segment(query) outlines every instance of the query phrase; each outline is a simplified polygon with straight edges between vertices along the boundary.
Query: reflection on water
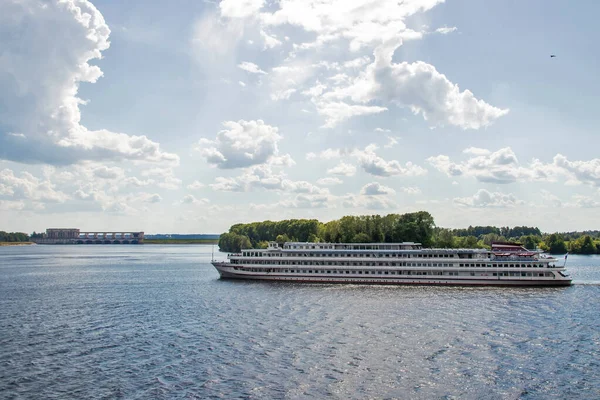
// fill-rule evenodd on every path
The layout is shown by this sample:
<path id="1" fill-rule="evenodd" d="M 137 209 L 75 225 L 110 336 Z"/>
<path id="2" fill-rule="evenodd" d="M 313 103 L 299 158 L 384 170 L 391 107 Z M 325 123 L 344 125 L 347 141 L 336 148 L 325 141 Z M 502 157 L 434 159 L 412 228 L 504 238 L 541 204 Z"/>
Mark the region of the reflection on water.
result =
<path id="1" fill-rule="evenodd" d="M 211 246 L 145 246 L 46 246 L 0 248 L 0 396 L 23 398 L 260 398 L 474 398 L 600 398 L 600 300 L 600 257 L 569 256 L 567 266 L 577 284 L 566 288 L 509 288 L 397 287 L 350 285 L 318 285 L 233 281 L 221 281 L 210 264 Z"/>

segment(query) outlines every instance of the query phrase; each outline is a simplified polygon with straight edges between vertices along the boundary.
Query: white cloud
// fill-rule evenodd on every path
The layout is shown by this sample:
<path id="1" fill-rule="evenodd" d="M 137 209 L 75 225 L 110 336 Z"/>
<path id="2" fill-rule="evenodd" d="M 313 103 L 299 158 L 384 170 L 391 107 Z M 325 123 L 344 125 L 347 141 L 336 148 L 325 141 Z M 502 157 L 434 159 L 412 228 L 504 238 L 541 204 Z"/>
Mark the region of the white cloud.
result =
<path id="1" fill-rule="evenodd" d="M 462 175 L 471 176 L 482 182 L 504 184 L 520 181 L 555 181 L 559 175 L 567 176 L 570 183 L 585 183 L 597 186 L 600 182 L 600 173 L 595 173 L 596 164 L 600 168 L 600 159 L 570 162 L 562 155 L 555 156 L 552 163 L 546 164 L 534 158 L 527 166 L 521 165 L 513 150 L 509 146 L 493 152 L 486 149 L 472 148 L 467 149 L 462 152 L 473 156 L 460 163 L 451 162 L 449 157 L 443 154 L 426 159 L 433 167 L 450 177 L 454 177 Z"/>
<path id="2" fill-rule="evenodd" d="M 260 29 L 260 35 L 263 40 L 264 45 L 264 49 L 271 49 L 275 47 L 279 46 L 283 43 L 281 41 L 277 39 L 274 35 L 267 34 L 264 30 Z"/>
<path id="3" fill-rule="evenodd" d="M 437 33 L 444 34 L 444 35 L 447 34 L 457 31 L 457 27 L 449 27 L 445 26 L 443 27 L 437 28 L 435 32 Z"/>
<path id="4" fill-rule="evenodd" d="M 387 136 L 388 140 L 388 144 L 387 142 L 384 146 L 384 148 L 391 148 L 398 144 L 398 137 Z"/>
<path id="5" fill-rule="evenodd" d="M 96 177 L 104 179 L 108 179 L 113 180 L 124 176 L 124 172 L 123 168 L 115 167 L 100 166 L 94 169 L 93 168 L 93 173 Z"/>
<path id="6" fill-rule="evenodd" d="M 406 176 L 419 176 L 427 173 L 426 169 L 408 162 L 404 165 L 395 160 L 390 161 L 386 161 L 382 158 L 376 155 L 375 151 L 377 148 L 375 145 L 371 144 L 363 150 L 355 150 L 354 156 L 358 158 L 359 163 L 363 170 L 371 175 L 384 177 L 397 175 Z"/>
<path id="7" fill-rule="evenodd" d="M 306 160 L 321 159 L 326 160 L 339 158 L 349 153 L 343 149 L 337 149 L 329 148 L 318 153 L 311 152 L 306 154 Z"/>
<path id="8" fill-rule="evenodd" d="M 371 210 L 384 210 L 393 209 L 397 208 L 397 204 L 391 199 L 387 196 L 355 195 L 347 195 L 342 202 L 343 207 L 348 208 L 355 208 Z"/>
<path id="9" fill-rule="evenodd" d="M 421 194 L 421 189 L 417 187 L 402 187 L 401 190 L 405 193 L 411 195 L 416 195 Z"/>
<path id="10" fill-rule="evenodd" d="M 250 121 L 241 120 L 237 122 L 229 121 L 222 123 L 226 129 L 219 132 L 215 140 L 201 139 L 196 148 L 207 161 L 221 169 L 227 169 L 240 168 L 267 163 L 272 160 L 278 164 L 289 164 L 294 161 L 288 156 L 279 159 L 278 143 L 281 138 L 276 127 L 265 124 L 262 120 Z"/>
<path id="11" fill-rule="evenodd" d="M 238 81 L 238 84 L 242 87 L 246 87 L 246 84 L 242 81 Z"/>
<path id="12" fill-rule="evenodd" d="M 566 175 L 572 183 L 579 183 L 588 184 L 596 187 L 600 187 L 600 159 L 596 158 L 588 161 L 569 161 L 563 154 L 557 154 L 553 159 L 553 164 L 550 168 L 554 167 L 560 169 L 562 173 Z"/>
<path id="13" fill-rule="evenodd" d="M 0 171 L 0 197 L 9 200 L 31 200 L 40 202 L 63 203 L 68 199 L 68 195 L 55 189 L 55 185 L 48 180 L 43 181 L 37 178 L 28 172 L 22 172 L 20 177 L 16 176 L 12 170 L 8 169 L 4 169 Z"/>
<path id="14" fill-rule="evenodd" d="M 334 167 L 327 170 L 327 174 L 346 176 L 353 176 L 356 172 L 356 167 L 352 165 L 342 162 L 339 163 L 339 164 Z"/>
<path id="15" fill-rule="evenodd" d="M 377 182 L 373 182 L 366 185 L 362 188 L 360 193 L 364 195 L 382 195 L 395 194 L 396 192 L 391 188 L 384 186 Z"/>
<path id="16" fill-rule="evenodd" d="M 600 207 L 600 201 L 598 197 L 593 197 L 581 195 L 572 195 L 572 201 L 566 204 L 568 206 L 578 208 L 596 208 Z"/>
<path id="17" fill-rule="evenodd" d="M 203 205 L 210 203 L 210 201 L 209 200 L 205 198 L 201 198 L 199 199 L 189 193 L 182 198 L 181 202 L 182 204 Z"/>
<path id="18" fill-rule="evenodd" d="M 382 40 L 397 37 L 411 37 L 419 34 L 405 27 L 404 19 L 416 13 L 428 10 L 444 0 L 408 1 L 399 2 L 394 0 L 368 1 L 356 1 L 352 2 L 341 0 L 324 1 L 318 0 L 284 0 L 279 3 L 279 8 L 271 13 L 265 12 L 260 15 L 264 24 L 274 26 L 286 24 L 299 27 L 306 31 L 317 34 L 315 41 L 311 43 L 305 43 L 302 47 L 306 49 L 319 47 L 342 38 L 349 40 L 349 47 L 351 51 L 356 51 L 364 46 L 378 43 Z"/>
<path id="19" fill-rule="evenodd" d="M 314 194 L 327 194 L 330 192 L 326 189 L 324 189 L 314 185 L 309 182 L 305 181 L 292 181 L 287 179 L 282 182 L 283 188 L 288 191 L 295 193 Z"/>
<path id="20" fill-rule="evenodd" d="M 470 147 L 463 150 L 464 155 L 465 154 L 469 154 L 477 156 L 488 155 L 491 153 L 488 149 L 479 148 L 475 147 Z"/>
<path id="21" fill-rule="evenodd" d="M 355 116 L 369 115 L 378 114 L 388 109 L 386 107 L 362 105 L 351 105 L 343 102 L 325 101 L 319 99 L 314 101 L 318 113 L 326 117 L 326 121 L 323 127 L 327 128 L 331 128 L 348 119 Z"/>
<path id="22" fill-rule="evenodd" d="M 197 180 L 192 183 L 188 185 L 187 184 L 187 189 L 192 190 L 197 190 L 205 187 L 205 185 Z"/>
<path id="23" fill-rule="evenodd" d="M 152 194 L 148 193 L 143 193 L 139 195 L 138 196 L 138 200 L 139 198 L 142 202 L 149 203 L 158 203 L 162 201 L 162 197 L 159 194 L 155 193 Z"/>
<path id="24" fill-rule="evenodd" d="M 484 189 L 479 189 L 472 197 L 456 198 L 453 201 L 460 206 L 488 208 L 505 207 L 513 207 L 517 205 L 523 204 L 523 201 L 517 200 L 513 194 L 506 194 L 499 192 L 490 192 Z"/>
<path id="25" fill-rule="evenodd" d="M 262 70 L 259 66 L 253 63 L 249 62 L 243 62 L 238 65 L 238 69 L 239 68 L 250 73 L 257 74 L 266 74 L 266 72 Z"/>
<path id="26" fill-rule="evenodd" d="M 336 177 L 324 177 L 326 178 L 321 178 L 317 180 L 317 184 L 318 184 L 322 186 L 331 186 L 341 184 L 344 182 L 342 180 Z"/>
<path id="27" fill-rule="evenodd" d="M 222 16 L 232 18 L 245 18 L 253 16 L 257 14 L 260 9 L 264 6 L 265 0 L 222 0 L 219 4 L 220 11 Z"/>
<path id="28" fill-rule="evenodd" d="M 280 206 L 288 208 L 325 208 L 329 207 L 330 196 L 323 194 L 298 194 L 291 200 L 284 200 L 278 203 Z"/>
<path id="29" fill-rule="evenodd" d="M 95 83 L 103 74 L 99 67 L 88 63 L 92 60 L 99 59 L 109 46 L 108 38 L 110 31 L 101 14 L 88 0 L 71 0 L 41 3 L 35 0 L 24 0 L 17 2 L 0 2 L 0 24 L 4 33 L 0 38 L 0 46 L 3 50 L 0 60 L 0 103 L 4 105 L 0 110 L 0 158 L 27 163 L 45 163 L 59 165 L 71 164 L 81 160 L 107 159 L 120 160 L 125 159 L 176 164 L 180 161 L 177 155 L 162 151 L 159 144 L 143 136 L 132 136 L 103 129 L 93 131 L 80 124 L 81 116 L 79 106 L 86 103 L 77 97 L 79 86 L 82 82 Z M 61 32 L 61 41 L 47 32 Z"/>
<path id="30" fill-rule="evenodd" d="M 0 211 L 16 211 L 23 210 L 25 207 L 25 203 L 21 200 L 17 201 L 7 200 L 0 200 Z"/>
<path id="31" fill-rule="evenodd" d="M 405 62 L 394 64 L 392 60 L 393 53 L 402 42 L 396 39 L 381 45 L 374 51 L 375 61 L 349 85 L 324 94 L 323 98 L 328 101 L 338 101 L 345 99 L 364 104 L 375 101 L 391 102 L 403 107 L 409 107 L 414 114 L 420 114 L 434 126 L 454 125 L 466 129 L 478 129 L 488 125 L 498 118 L 506 114 L 508 110 L 499 109 L 475 98 L 472 92 L 466 90 L 461 92 L 458 86 L 451 82 L 432 65 L 419 61 L 412 63 Z M 343 119 L 336 119 L 326 124 L 331 127 Z"/>

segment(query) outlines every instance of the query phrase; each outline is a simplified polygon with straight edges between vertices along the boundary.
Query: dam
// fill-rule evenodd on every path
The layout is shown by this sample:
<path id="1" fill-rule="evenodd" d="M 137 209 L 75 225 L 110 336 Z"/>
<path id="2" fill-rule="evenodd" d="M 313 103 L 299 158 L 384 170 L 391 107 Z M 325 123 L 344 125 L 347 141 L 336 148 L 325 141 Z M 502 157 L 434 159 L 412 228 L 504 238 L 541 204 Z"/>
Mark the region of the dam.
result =
<path id="1" fill-rule="evenodd" d="M 117 231 L 113 232 L 100 231 L 82 232 L 78 229 L 70 228 L 66 229 L 62 228 L 50 228 L 40 237 L 30 239 L 37 244 L 142 244 L 144 240 L 144 232 Z"/>

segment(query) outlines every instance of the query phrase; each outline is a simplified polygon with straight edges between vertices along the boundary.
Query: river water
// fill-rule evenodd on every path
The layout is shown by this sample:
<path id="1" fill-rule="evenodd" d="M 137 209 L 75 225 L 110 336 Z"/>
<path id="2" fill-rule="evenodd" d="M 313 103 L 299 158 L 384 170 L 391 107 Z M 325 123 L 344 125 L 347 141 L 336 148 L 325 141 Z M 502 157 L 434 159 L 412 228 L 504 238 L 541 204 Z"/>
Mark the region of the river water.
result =
<path id="1" fill-rule="evenodd" d="M 378 398 L 419 399 L 591 399 L 600 397 L 600 256 L 569 256 L 567 266 L 576 283 L 568 288 L 520 288 L 398 287 L 347 285 L 317 285 L 232 281 L 222 281 L 210 263 L 212 247 L 195 245 L 89 246 L 55 246 L 0 247 L 0 399 L 76 399 L 220 398 L 279 399 L 330 398 L 349 399 Z"/>

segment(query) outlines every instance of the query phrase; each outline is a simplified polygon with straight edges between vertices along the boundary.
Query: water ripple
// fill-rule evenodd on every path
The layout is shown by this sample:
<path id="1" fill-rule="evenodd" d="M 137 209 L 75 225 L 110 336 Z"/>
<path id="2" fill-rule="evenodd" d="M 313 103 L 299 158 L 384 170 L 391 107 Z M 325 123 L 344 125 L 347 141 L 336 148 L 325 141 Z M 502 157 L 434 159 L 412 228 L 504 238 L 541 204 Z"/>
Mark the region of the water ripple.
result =
<path id="1" fill-rule="evenodd" d="M 477 399 L 600 398 L 600 287 L 600 258 L 573 258 L 573 272 L 579 283 L 569 288 L 484 288 L 390 287 L 222 281 L 208 262 L 211 250 L 197 246 L 62 246 L 0 249 L 0 398 L 181 399 L 244 398 L 255 399 L 354 398 Z"/>

